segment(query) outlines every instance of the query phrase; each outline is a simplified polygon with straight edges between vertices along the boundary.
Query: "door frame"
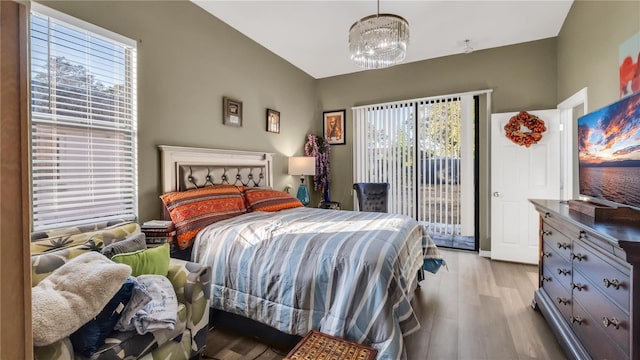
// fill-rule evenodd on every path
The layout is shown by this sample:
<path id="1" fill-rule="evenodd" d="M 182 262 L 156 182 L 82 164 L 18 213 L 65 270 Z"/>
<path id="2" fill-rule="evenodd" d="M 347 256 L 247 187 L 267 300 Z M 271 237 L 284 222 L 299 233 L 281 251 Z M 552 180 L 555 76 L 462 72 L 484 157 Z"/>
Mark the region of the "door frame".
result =
<path id="1" fill-rule="evenodd" d="M 573 108 L 583 105 L 583 114 L 588 114 L 588 87 L 584 87 L 557 105 L 560 115 L 560 145 L 561 157 L 560 161 L 561 171 L 561 199 L 566 200 L 576 198 L 577 194 L 573 193 L 577 189 L 574 183 L 574 178 L 577 171 L 577 162 L 573 161 L 577 158 L 577 141 L 575 133 L 576 122 L 574 120 L 574 115 Z M 486 211 L 491 214 L 491 191 L 489 186 L 487 197 Z M 491 250 L 485 250 L 479 249 L 479 255 L 483 257 L 491 258 Z M 489 110 L 488 115 L 487 127 L 490 135 L 491 122 L 490 117 L 491 113 Z M 491 234 L 491 220 L 489 216 L 488 221 L 488 234 Z M 491 165 L 490 144 L 488 151 L 489 165 L 489 170 Z"/>
<path id="2" fill-rule="evenodd" d="M 560 128 L 561 136 L 560 140 L 561 170 L 561 200 L 575 199 L 577 195 L 574 179 L 577 172 L 577 155 L 576 121 L 573 109 L 581 105 L 583 108 L 582 116 L 588 113 L 588 88 L 585 87 L 558 104 L 557 108 L 560 112 Z"/>

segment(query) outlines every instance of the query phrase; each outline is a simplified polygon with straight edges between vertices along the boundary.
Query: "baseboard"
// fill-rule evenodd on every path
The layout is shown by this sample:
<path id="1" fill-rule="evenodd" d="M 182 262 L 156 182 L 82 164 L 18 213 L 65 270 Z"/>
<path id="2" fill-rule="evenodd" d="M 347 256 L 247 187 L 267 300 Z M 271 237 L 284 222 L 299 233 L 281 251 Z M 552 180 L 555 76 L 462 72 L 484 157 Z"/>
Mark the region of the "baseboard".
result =
<path id="1" fill-rule="evenodd" d="M 491 251 L 481 250 L 479 250 L 479 256 L 487 258 L 491 258 Z"/>

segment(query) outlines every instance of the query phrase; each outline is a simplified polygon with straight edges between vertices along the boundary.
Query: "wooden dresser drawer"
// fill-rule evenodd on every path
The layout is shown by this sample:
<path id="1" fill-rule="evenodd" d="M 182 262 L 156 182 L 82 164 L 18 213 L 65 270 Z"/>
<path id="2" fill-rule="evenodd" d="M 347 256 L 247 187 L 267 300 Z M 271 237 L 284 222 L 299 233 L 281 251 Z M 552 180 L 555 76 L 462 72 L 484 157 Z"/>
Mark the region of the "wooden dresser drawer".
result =
<path id="1" fill-rule="evenodd" d="M 573 315 L 570 321 L 573 329 L 576 334 L 581 340 L 582 344 L 586 347 L 594 360 L 606 359 L 608 360 L 629 359 L 629 354 L 625 352 L 601 330 L 600 321 L 593 318 L 589 314 L 585 309 L 580 302 L 574 299 L 573 304 Z"/>
<path id="2" fill-rule="evenodd" d="M 571 297 L 571 291 L 561 285 L 555 275 L 545 269 L 543 272 L 544 279 L 542 282 L 542 287 L 547 293 L 558 309 L 561 313 L 563 318 L 568 322 L 572 314 Z"/>
<path id="3" fill-rule="evenodd" d="M 543 252 L 542 256 L 543 268 L 553 274 L 564 287 L 570 292 L 570 285 L 572 277 L 572 269 L 570 261 L 562 256 L 554 249 L 545 242 L 543 245 Z"/>
<path id="4" fill-rule="evenodd" d="M 567 238 L 572 239 L 578 238 L 581 230 L 576 226 L 563 220 L 555 214 L 551 213 L 545 213 L 542 217 L 545 223 L 547 223 L 551 226 L 563 233 Z"/>
<path id="5" fill-rule="evenodd" d="M 540 215 L 540 235 L 539 288 L 535 293 L 533 305 L 540 309 L 569 359 L 585 360 L 598 359 L 616 360 L 621 359 L 640 360 L 640 220 L 612 220 L 594 217 L 574 210 L 567 201 L 532 199 L 532 203 Z M 569 288 L 564 287 L 569 279 Z"/>
<path id="6" fill-rule="evenodd" d="M 546 221 L 543 223 L 542 236 L 545 244 L 557 251 L 559 255 L 568 261 L 570 261 L 571 247 L 572 242 L 571 239 L 547 222 Z"/>
<path id="7" fill-rule="evenodd" d="M 626 272 L 623 272 L 624 266 L 620 264 L 612 257 L 610 257 L 590 247 L 584 243 L 576 241 L 573 245 L 573 251 L 572 255 L 573 261 L 573 269 L 580 272 L 605 294 L 619 305 L 624 310 L 628 312 L 630 308 L 630 276 L 629 278 L 630 269 L 626 268 Z"/>
<path id="8" fill-rule="evenodd" d="M 583 305 L 584 309 L 588 309 L 589 314 L 594 320 L 600 322 L 593 325 L 599 327 L 627 353 L 629 353 L 630 335 L 629 330 L 629 314 L 623 310 L 606 297 L 595 287 L 577 270 L 573 277 L 573 280 L 576 287 L 573 291 L 573 300 Z"/>

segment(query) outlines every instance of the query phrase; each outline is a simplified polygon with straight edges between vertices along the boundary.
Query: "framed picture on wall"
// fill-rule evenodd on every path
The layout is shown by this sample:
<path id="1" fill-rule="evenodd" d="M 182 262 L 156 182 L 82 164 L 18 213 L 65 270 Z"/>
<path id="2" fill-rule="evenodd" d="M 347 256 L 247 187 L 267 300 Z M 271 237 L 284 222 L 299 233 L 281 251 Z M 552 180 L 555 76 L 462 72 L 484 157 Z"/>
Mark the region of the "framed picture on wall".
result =
<path id="1" fill-rule="evenodd" d="M 242 126 L 242 102 L 237 100 L 226 97 L 223 97 L 223 123 L 224 125 L 240 127 Z"/>
<path id="2" fill-rule="evenodd" d="M 323 135 L 326 141 L 331 145 L 338 145 L 346 143 L 345 137 L 346 133 L 345 122 L 345 115 L 346 111 L 344 110 L 327 111 L 323 113 Z"/>
<path id="3" fill-rule="evenodd" d="M 266 131 L 276 133 L 280 133 L 280 112 L 271 109 L 267 109 L 266 114 Z"/>
<path id="4" fill-rule="evenodd" d="M 620 93 L 621 98 L 625 97 L 634 93 L 640 91 L 640 31 L 619 45 L 619 59 Z"/>

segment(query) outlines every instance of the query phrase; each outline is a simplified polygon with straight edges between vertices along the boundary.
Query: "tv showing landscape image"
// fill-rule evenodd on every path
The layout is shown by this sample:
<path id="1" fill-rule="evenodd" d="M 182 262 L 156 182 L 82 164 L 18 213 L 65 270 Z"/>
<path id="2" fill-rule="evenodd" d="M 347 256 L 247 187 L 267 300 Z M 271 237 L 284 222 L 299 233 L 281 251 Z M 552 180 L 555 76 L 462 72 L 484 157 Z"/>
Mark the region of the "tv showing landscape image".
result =
<path id="1" fill-rule="evenodd" d="M 595 198 L 640 208 L 640 93 L 636 93 L 578 119 L 579 167 L 579 184 L 580 194 Z"/>

